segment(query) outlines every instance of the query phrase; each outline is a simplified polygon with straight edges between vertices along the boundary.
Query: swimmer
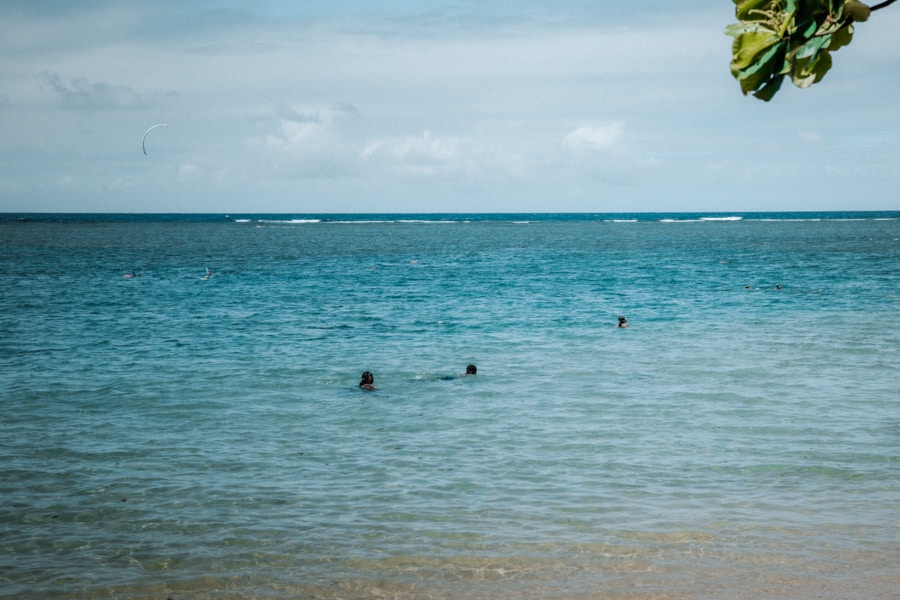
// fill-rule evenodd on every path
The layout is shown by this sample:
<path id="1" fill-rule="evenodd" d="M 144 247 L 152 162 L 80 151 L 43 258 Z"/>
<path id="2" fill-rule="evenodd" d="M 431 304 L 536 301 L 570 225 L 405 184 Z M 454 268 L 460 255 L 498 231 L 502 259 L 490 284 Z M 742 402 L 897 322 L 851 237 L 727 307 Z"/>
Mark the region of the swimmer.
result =
<path id="1" fill-rule="evenodd" d="M 465 373 L 459 373 L 456 375 L 444 375 L 435 377 L 435 380 L 444 381 L 449 381 L 476 375 L 477 371 L 477 367 L 473 363 L 466 366 Z"/>
<path id="2" fill-rule="evenodd" d="M 617 327 L 620 328 L 626 328 L 630 327 L 630 325 L 627 321 L 626 317 L 622 316 L 618 316 L 618 323 Z"/>
<path id="3" fill-rule="evenodd" d="M 781 290 L 783 289 L 781 284 L 776 284 L 775 289 L 777 290 Z"/>
<path id="4" fill-rule="evenodd" d="M 378 389 L 374 385 L 374 378 L 371 372 L 367 371 L 362 373 L 361 378 L 359 385 L 360 388 L 366 390 L 374 390 Z"/>

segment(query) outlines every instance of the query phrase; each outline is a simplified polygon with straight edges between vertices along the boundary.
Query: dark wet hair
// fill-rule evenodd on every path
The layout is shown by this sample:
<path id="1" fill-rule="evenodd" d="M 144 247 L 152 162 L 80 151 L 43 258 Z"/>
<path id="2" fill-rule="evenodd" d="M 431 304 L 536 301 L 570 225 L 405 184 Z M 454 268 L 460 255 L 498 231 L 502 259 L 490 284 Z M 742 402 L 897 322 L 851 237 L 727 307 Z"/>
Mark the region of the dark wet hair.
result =
<path id="1" fill-rule="evenodd" d="M 372 373 L 368 371 L 364 371 L 361 376 L 361 380 L 358 386 L 362 386 L 364 385 L 373 383 L 374 379 Z"/>
<path id="2" fill-rule="evenodd" d="M 466 375 L 471 374 L 473 375 L 477 373 L 477 369 L 476 365 L 472 364 L 468 364 L 466 368 Z"/>

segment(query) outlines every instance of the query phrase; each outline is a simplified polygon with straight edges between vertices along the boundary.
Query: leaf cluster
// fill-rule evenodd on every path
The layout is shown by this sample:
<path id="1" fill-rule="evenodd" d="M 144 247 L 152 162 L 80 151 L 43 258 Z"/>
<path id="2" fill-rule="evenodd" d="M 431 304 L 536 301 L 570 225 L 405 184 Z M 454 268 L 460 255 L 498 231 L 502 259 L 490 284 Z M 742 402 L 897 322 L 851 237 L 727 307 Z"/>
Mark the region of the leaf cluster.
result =
<path id="1" fill-rule="evenodd" d="M 872 8 L 855 0 L 733 0 L 736 6 L 735 12 L 739 23 L 728 26 L 725 33 L 733 37 L 731 72 L 739 82 L 744 95 L 751 94 L 767 102 L 778 92 L 785 77 L 789 76 L 796 87 L 805 88 L 820 81 L 832 66 L 831 53 L 850 43 L 854 32 L 853 23 L 867 20 Z"/>

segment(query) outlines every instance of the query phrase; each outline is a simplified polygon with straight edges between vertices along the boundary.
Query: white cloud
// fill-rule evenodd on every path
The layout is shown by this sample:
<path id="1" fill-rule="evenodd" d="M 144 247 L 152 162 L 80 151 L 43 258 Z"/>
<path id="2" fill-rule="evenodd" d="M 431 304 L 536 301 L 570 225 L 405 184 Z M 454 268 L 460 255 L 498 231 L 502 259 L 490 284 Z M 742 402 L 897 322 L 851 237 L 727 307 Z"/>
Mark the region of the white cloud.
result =
<path id="1" fill-rule="evenodd" d="M 578 150 L 609 152 L 621 144 L 624 134 L 624 127 L 622 123 L 615 122 L 601 125 L 586 125 L 578 128 L 564 136 L 562 143 L 566 147 Z"/>
<path id="2" fill-rule="evenodd" d="M 178 176 L 181 178 L 191 178 L 196 176 L 201 173 L 201 168 L 194 164 L 183 164 L 178 171 Z"/>
<path id="3" fill-rule="evenodd" d="M 100 81 L 94 81 L 81 77 L 72 79 L 68 82 L 63 81 L 57 73 L 45 72 L 42 77 L 43 83 L 58 96 L 64 106 L 68 108 L 89 109 L 133 108 L 142 106 L 142 101 L 140 95 L 127 86 Z"/>
<path id="4" fill-rule="evenodd" d="M 460 168 L 461 151 L 457 142 L 436 137 L 427 129 L 419 136 L 408 135 L 400 137 L 375 140 L 367 143 L 361 154 L 365 160 L 394 168 L 411 175 L 430 176 L 449 173 Z"/>
<path id="5" fill-rule="evenodd" d="M 822 134 L 818 132 L 814 131 L 798 131 L 797 136 L 800 141 L 812 144 L 820 144 L 824 142 L 824 138 Z"/>
<path id="6" fill-rule="evenodd" d="M 329 108 L 279 105 L 266 121 L 274 123 L 274 128 L 262 137 L 251 137 L 245 146 L 253 152 L 261 151 L 264 161 L 264 168 L 276 176 L 290 179 L 305 178 L 332 178 L 353 175 L 358 169 L 357 146 L 343 136 L 341 119 L 350 113 L 342 107 L 335 109 Z"/>
<path id="7" fill-rule="evenodd" d="M 307 112 L 301 112 L 292 106 L 279 105 L 275 110 L 275 114 L 284 122 L 307 123 L 321 123 L 323 122 L 322 118 L 317 111 Z"/>

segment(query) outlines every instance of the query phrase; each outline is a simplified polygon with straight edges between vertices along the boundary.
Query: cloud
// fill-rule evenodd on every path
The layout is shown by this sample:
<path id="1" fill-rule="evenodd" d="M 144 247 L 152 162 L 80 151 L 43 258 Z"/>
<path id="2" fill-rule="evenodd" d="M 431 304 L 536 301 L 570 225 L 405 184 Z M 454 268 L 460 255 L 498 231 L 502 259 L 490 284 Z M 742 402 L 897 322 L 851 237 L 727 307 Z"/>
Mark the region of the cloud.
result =
<path id="1" fill-rule="evenodd" d="M 797 132 L 797 136 L 800 141 L 805 142 L 811 144 L 820 144 L 824 142 L 824 137 L 821 133 L 814 131 L 805 130 Z"/>
<path id="2" fill-rule="evenodd" d="M 181 179 L 194 177 L 201 173 L 201 168 L 194 164 L 184 164 L 179 167 L 178 171 L 178 175 Z"/>
<path id="3" fill-rule="evenodd" d="M 143 105 L 140 95 L 127 86 L 111 84 L 106 82 L 94 82 L 84 78 L 74 78 L 67 83 L 56 73 L 45 71 L 42 75 L 42 81 L 47 86 L 59 97 L 66 108 L 89 109 L 137 108 Z"/>
<path id="4" fill-rule="evenodd" d="M 275 108 L 275 115 L 283 121 L 299 123 L 322 123 L 322 118 L 317 112 L 307 113 L 298 112 L 295 108 L 288 106 L 281 105 Z"/>
<path id="5" fill-rule="evenodd" d="M 363 150 L 362 157 L 368 161 L 393 167 L 411 175 L 430 176 L 451 172 L 458 168 L 461 151 L 457 142 L 445 140 L 434 136 L 431 131 L 426 130 L 419 136 L 413 135 L 375 140 L 368 143 Z"/>
<path id="6" fill-rule="evenodd" d="M 612 150 L 620 144 L 624 135 L 624 127 L 621 123 L 616 122 L 600 125 L 586 125 L 578 128 L 564 136 L 562 142 L 563 146 L 581 151 L 594 151 L 607 152 Z"/>
<path id="7" fill-rule="evenodd" d="M 302 178 L 334 178 L 353 175 L 357 170 L 359 147 L 346 139 L 342 130 L 342 118 L 351 113 L 342 107 L 330 108 L 278 105 L 266 119 L 272 121 L 274 116 L 274 128 L 266 135 L 249 139 L 247 145 L 251 150 L 263 152 L 266 168 L 277 176 L 289 179 Z"/>

